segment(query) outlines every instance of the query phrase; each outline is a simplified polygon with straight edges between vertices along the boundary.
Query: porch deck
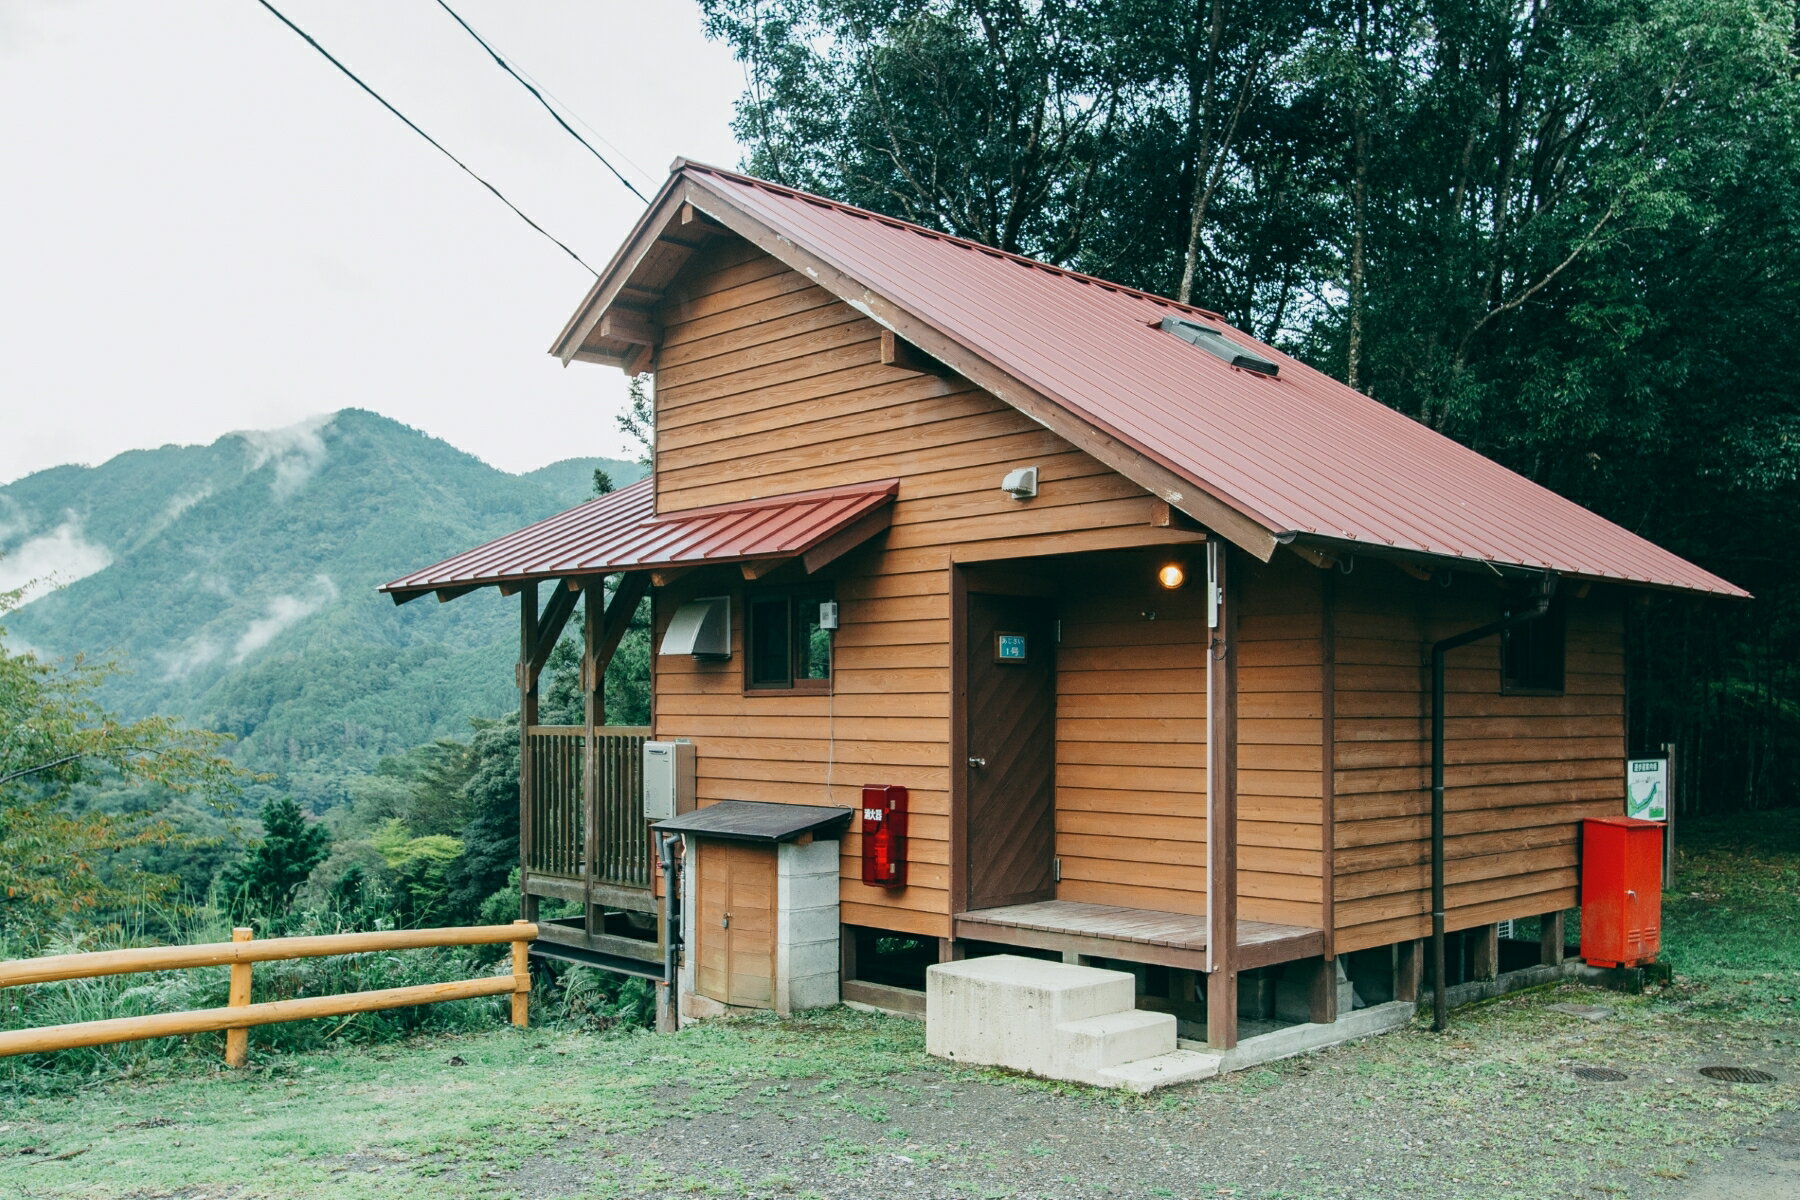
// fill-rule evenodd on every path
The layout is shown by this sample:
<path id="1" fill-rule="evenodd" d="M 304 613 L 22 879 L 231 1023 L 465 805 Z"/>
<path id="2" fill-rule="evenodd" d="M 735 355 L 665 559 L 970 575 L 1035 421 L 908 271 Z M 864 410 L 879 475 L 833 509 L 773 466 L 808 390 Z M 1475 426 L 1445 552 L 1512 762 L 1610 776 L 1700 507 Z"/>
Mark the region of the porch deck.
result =
<path id="1" fill-rule="evenodd" d="M 1085 955 L 1204 971 L 1209 934 L 1207 917 L 1071 901 L 1052 900 L 964 912 L 955 918 L 955 935 L 960 938 L 1038 949 L 1069 951 Z M 1242 970 L 1313 957 L 1324 952 L 1323 930 L 1240 919 L 1233 965 Z"/>

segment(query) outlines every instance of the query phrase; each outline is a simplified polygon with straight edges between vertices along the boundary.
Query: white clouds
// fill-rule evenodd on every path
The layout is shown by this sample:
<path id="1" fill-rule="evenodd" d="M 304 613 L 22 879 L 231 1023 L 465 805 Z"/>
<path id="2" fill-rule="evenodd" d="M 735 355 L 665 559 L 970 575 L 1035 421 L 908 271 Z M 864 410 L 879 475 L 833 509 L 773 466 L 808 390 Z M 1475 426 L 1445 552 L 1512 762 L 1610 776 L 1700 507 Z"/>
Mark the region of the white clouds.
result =
<path id="1" fill-rule="evenodd" d="M 239 663 L 266 646 L 283 631 L 323 608 L 338 597 L 338 587 L 326 576 L 321 574 L 314 577 L 312 588 L 307 595 L 281 594 L 270 599 L 266 604 L 263 615 L 252 620 L 233 645 L 232 662 Z"/>
<path id="2" fill-rule="evenodd" d="M 159 653 L 157 657 L 163 669 L 163 678 L 170 680 L 184 678 L 193 672 L 216 661 L 224 651 L 222 645 L 214 639 L 203 635 L 180 647 Z"/>
<path id="3" fill-rule="evenodd" d="M 0 546 L 15 538 L 29 532 L 29 521 L 17 502 L 4 495 L 0 495 Z"/>
<path id="4" fill-rule="evenodd" d="M 162 525 L 170 524 L 196 505 L 211 497 L 215 490 L 209 485 L 203 485 L 192 491 L 178 494 L 170 499 L 164 509 L 162 516 Z"/>
<path id="5" fill-rule="evenodd" d="M 26 540 L 0 559 L 0 592 L 23 588 L 23 601 L 28 602 L 48 592 L 103 569 L 112 563 L 112 555 L 106 548 L 88 541 L 83 537 L 79 518 L 69 512 L 61 525 L 49 532 Z"/>
<path id="6" fill-rule="evenodd" d="M 176 646 L 156 654 L 164 679 L 181 679 L 203 668 L 224 662 L 239 664 L 266 647 L 283 632 L 324 608 L 338 597 L 339 589 L 327 575 L 317 574 L 306 589 L 274 595 L 264 602 L 261 612 L 234 633 L 230 628 L 201 633 Z M 198 581 L 200 589 L 222 595 L 230 594 L 215 577 L 209 575 Z"/>
<path id="7" fill-rule="evenodd" d="M 333 419 L 333 414 L 320 414 L 282 428 L 257 431 L 238 431 L 236 435 L 245 441 L 251 452 L 251 471 L 273 462 L 274 467 L 273 494 L 278 499 L 284 499 L 298 490 L 323 464 L 327 451 L 322 435 Z"/>

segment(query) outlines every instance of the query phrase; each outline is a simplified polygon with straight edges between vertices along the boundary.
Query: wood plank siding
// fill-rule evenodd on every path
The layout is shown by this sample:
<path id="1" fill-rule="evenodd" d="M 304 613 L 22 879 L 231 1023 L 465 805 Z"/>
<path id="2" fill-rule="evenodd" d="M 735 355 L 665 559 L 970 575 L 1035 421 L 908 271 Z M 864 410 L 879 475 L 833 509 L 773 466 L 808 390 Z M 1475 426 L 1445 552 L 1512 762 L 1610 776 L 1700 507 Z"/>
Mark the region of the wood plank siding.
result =
<path id="1" fill-rule="evenodd" d="M 1323 926 L 1324 821 L 1323 612 L 1324 572 L 1284 552 L 1266 565 L 1244 558 L 1239 561 L 1238 874 L 1239 913 L 1243 919 L 1312 927 Z"/>
<path id="2" fill-rule="evenodd" d="M 1057 572 L 1062 641 L 1058 649 L 1056 843 L 1062 872 L 1057 899 L 1193 915 L 1206 913 L 1206 624 L 1204 556 L 1198 547 L 1186 554 L 1112 554 L 1071 562 Z M 1171 559 L 1183 562 L 1190 584 L 1167 592 L 1155 583 L 1156 566 Z"/>
<path id="3" fill-rule="evenodd" d="M 1561 696 L 1502 695 L 1498 637 L 1452 652 L 1447 670 L 1447 927 L 1452 930 L 1571 907 L 1577 903 L 1579 820 L 1622 812 L 1625 743 L 1623 610 L 1617 593 L 1599 587 L 1568 605 L 1566 692 Z M 1333 893 L 1337 952 L 1425 936 L 1429 931 L 1429 651 L 1431 642 L 1498 617 L 1502 599 L 1495 585 L 1464 575 L 1445 589 L 1365 559 L 1352 574 L 1334 579 L 1334 802 L 1336 819 Z"/>
<path id="4" fill-rule="evenodd" d="M 809 281 L 743 242 L 720 238 L 688 265 L 659 307 L 663 337 L 656 364 L 658 513 L 818 488 L 896 478 L 901 482 L 889 532 L 830 568 L 841 609 L 832 692 L 825 695 L 743 694 L 742 580 L 733 567 L 696 571 L 657 591 L 658 632 L 680 601 L 701 595 L 734 595 L 733 659 L 725 663 L 654 657 L 654 723 L 658 737 L 691 737 L 698 745 L 698 795 L 701 803 L 730 798 L 855 806 L 863 783 L 898 783 L 910 788 L 910 885 L 893 891 L 860 883 L 858 832 L 845 836 L 842 921 L 942 938 L 950 935 L 950 575 L 952 556 L 964 561 L 1197 538 L 1153 523 L 1156 503 L 1146 492 L 964 379 L 882 364 L 879 326 Z M 997 486 L 1006 470 L 1030 464 L 1040 468 L 1040 495 L 1027 503 L 1009 498 Z"/>
<path id="5" fill-rule="evenodd" d="M 1203 540 L 1138 486 L 967 380 L 883 347 L 878 324 L 748 244 L 722 235 L 692 258 L 658 308 L 656 506 L 659 514 L 840 485 L 899 480 L 890 529 L 825 569 L 841 607 L 830 692 L 745 694 L 743 619 L 746 589 L 804 578 L 793 564 L 752 585 L 731 565 L 673 575 L 656 589 L 657 637 L 680 602 L 708 594 L 733 597 L 732 658 L 654 657 L 654 731 L 697 742 L 700 803 L 732 798 L 855 807 L 863 783 L 904 784 L 910 791 L 909 887 L 887 891 L 860 884 L 858 830 L 842 840 L 844 923 L 949 938 L 953 904 L 951 796 L 962 784 L 953 766 L 953 571 L 1057 598 L 1056 898 L 1197 916 L 1206 913 L 1206 627 Z M 1423 936 L 1428 922 L 1428 651 L 1433 640 L 1495 618 L 1502 598 L 1493 580 L 1462 572 L 1448 589 L 1372 558 L 1326 571 L 1284 550 L 1269 564 L 1238 558 L 1238 903 L 1242 920 L 1327 930 L 1337 953 Z M 1623 786 L 1623 619 L 1618 593 L 1599 586 L 1570 604 L 1566 695 L 1501 695 L 1498 639 L 1456 652 L 1449 676 L 1449 928 L 1558 910 L 1576 903 L 1578 820 L 1617 810 Z M 1038 466 L 1039 496 L 1021 503 L 998 489 L 1008 469 Z M 1169 592 L 1154 584 L 1155 566 L 1173 558 L 1188 567 L 1189 586 Z"/>

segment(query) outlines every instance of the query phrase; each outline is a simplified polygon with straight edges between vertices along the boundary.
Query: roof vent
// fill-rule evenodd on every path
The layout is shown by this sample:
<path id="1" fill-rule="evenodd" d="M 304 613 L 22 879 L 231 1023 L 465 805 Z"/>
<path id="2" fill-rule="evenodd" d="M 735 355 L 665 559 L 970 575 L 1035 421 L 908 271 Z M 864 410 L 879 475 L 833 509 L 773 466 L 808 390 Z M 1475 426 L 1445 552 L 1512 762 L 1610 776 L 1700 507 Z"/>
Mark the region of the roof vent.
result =
<path id="1" fill-rule="evenodd" d="M 1166 317 L 1160 323 L 1159 328 L 1180 338 L 1235 367 L 1271 377 L 1278 376 L 1278 364 L 1254 355 L 1226 337 L 1222 331 L 1209 325 L 1174 317 Z"/>

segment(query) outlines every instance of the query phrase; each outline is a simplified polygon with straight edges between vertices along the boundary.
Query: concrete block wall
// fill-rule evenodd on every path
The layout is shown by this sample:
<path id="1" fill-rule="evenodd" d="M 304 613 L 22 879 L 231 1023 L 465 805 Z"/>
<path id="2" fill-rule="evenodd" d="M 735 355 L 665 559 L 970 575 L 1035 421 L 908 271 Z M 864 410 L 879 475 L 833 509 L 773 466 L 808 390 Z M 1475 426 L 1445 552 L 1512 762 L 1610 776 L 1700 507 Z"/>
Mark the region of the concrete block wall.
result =
<path id="1" fill-rule="evenodd" d="M 806 844 L 788 843 L 779 846 L 777 865 L 778 876 L 775 999 L 776 1011 L 784 1015 L 797 1010 L 833 1006 L 840 1002 L 841 932 L 839 905 L 840 844 L 836 841 L 813 840 Z"/>

